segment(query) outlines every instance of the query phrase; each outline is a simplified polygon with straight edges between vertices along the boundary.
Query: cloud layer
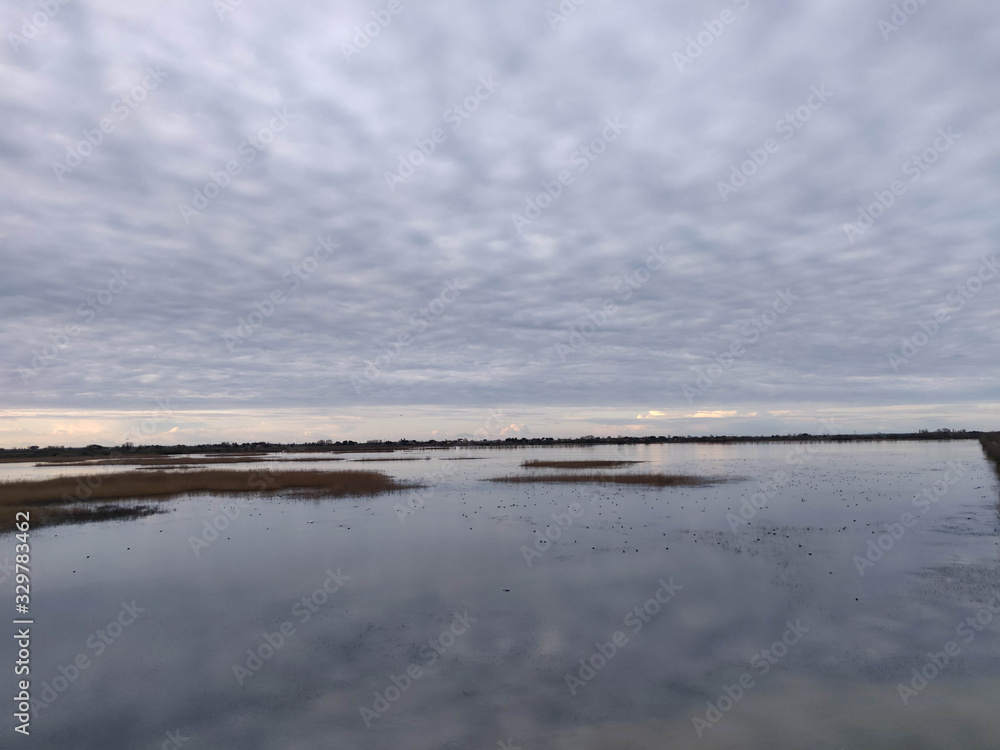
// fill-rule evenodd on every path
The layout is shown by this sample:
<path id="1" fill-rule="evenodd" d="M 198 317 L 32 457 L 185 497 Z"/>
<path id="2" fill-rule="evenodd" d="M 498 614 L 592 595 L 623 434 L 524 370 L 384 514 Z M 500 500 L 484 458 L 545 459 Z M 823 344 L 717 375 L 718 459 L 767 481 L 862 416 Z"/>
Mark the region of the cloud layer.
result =
<path id="1" fill-rule="evenodd" d="M 48 433 L 32 416 L 155 412 L 158 398 L 193 413 L 278 414 L 298 410 L 323 415 L 318 429 L 345 429 L 336 415 L 378 415 L 381 429 L 398 413 L 411 436 L 423 436 L 460 411 L 474 422 L 497 403 L 546 412 L 545 431 L 575 433 L 577 417 L 593 427 L 620 408 L 622 428 L 670 434 L 685 415 L 773 415 L 748 427 L 769 431 L 784 409 L 805 414 L 862 408 L 881 409 L 889 430 L 927 409 L 973 416 L 1000 403 L 1000 271 L 995 264 L 1000 215 L 997 71 L 1000 67 L 1000 21 L 985 0 L 893 6 L 843 0 L 776 6 L 753 0 L 710 3 L 596 2 L 465 4 L 432 0 L 265 7 L 255 3 L 14 2 L 0 11 L 6 46 L 0 54 L 0 257 L 2 388 L 10 422 L 0 441 Z"/>

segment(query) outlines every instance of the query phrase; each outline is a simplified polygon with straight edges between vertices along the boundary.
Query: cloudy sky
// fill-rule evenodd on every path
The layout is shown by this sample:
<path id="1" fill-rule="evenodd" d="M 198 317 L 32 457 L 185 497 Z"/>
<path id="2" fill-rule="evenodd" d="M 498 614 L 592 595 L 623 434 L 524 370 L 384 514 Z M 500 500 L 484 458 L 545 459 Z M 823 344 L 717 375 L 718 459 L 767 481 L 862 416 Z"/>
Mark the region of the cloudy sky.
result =
<path id="1" fill-rule="evenodd" d="M 824 416 L 846 431 L 949 427 L 996 428 L 1000 420 L 1000 272 L 995 261 L 1000 233 L 1000 17 L 990 0 L 919 2 L 712 0 L 464 3 L 432 0 L 281 4 L 229 1 L 9 0 L 0 11 L 0 321 L 0 445 L 390 438 L 462 435 L 703 434 L 821 431 Z"/>

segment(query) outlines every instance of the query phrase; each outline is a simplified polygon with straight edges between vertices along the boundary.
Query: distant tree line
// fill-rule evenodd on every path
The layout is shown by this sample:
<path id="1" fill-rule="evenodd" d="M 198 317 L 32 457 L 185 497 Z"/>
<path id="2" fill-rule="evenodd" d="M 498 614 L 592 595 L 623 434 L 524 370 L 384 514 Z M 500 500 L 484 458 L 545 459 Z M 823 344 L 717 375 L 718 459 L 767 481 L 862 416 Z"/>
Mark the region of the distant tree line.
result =
<path id="1" fill-rule="evenodd" d="M 195 445 L 134 445 L 130 443 L 110 447 L 94 444 L 83 447 L 50 446 L 15 449 L 0 449 L 0 459 L 89 458 L 129 455 L 229 454 L 287 452 L 292 453 L 347 452 L 385 452 L 402 449 L 439 449 L 461 447 L 509 448 L 527 446 L 614 445 L 622 444 L 831 442 L 981 440 L 986 453 L 996 460 L 1000 445 L 1000 434 L 942 428 L 934 431 L 920 430 L 915 433 L 887 433 L 816 435 L 806 433 L 777 435 L 743 436 L 712 435 L 704 436 L 586 436 L 578 438 L 525 437 L 490 440 L 460 439 L 444 440 L 374 440 L 361 443 L 352 440 L 334 441 L 329 439 L 300 443 L 249 442 L 239 443 L 225 442 Z"/>

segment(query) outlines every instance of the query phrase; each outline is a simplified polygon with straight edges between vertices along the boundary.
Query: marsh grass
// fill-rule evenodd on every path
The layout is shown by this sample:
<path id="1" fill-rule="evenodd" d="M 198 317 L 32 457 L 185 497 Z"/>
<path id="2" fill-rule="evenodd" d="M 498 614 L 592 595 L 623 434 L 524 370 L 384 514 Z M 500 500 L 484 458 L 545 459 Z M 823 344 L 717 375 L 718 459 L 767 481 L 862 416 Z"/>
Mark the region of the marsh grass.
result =
<path id="1" fill-rule="evenodd" d="M 92 505 L 81 503 L 70 505 L 37 505 L 30 508 L 32 526 L 36 527 L 93 522 L 108 520 L 123 520 L 140 518 L 162 512 L 159 508 L 151 505 L 135 504 L 120 502 L 111 502 L 97 505 Z"/>
<path id="2" fill-rule="evenodd" d="M 984 452 L 989 460 L 991 460 L 998 478 L 1000 480 L 1000 433 L 994 433 L 981 436 L 980 441 Z"/>
<path id="3" fill-rule="evenodd" d="M 45 461 L 35 464 L 36 467 L 44 467 L 56 465 L 65 466 L 104 466 L 108 465 L 135 466 L 150 466 L 199 465 L 261 462 L 267 460 L 276 460 L 256 457 L 264 454 L 245 454 L 247 457 L 234 456 L 208 457 L 204 458 L 188 457 L 131 457 L 104 459 L 93 459 L 51 462 Z"/>
<path id="4" fill-rule="evenodd" d="M 720 478 L 686 475 L 655 473 L 633 474 L 620 474 L 581 473 L 577 474 L 540 474 L 516 475 L 492 478 L 486 481 L 505 483 L 586 483 L 636 485 L 652 487 L 685 486 L 698 486 L 716 483 L 724 480 Z"/>
<path id="5" fill-rule="evenodd" d="M 984 451 L 991 460 L 1000 464 L 1000 433 L 992 433 L 994 434 L 985 435 L 979 438 Z"/>
<path id="6" fill-rule="evenodd" d="M 525 461 L 520 466 L 527 468 L 581 469 L 591 469 L 614 468 L 646 462 L 627 460 L 546 460 L 534 459 Z"/>
<path id="7" fill-rule="evenodd" d="M 362 458 L 350 459 L 351 461 L 358 462 L 383 462 L 406 461 L 415 461 L 430 460 L 430 457 L 400 457 L 396 458 Z"/>
<path id="8" fill-rule="evenodd" d="M 124 465 L 134 465 L 140 470 L 175 469 L 179 470 L 192 469 L 215 463 L 254 463 L 260 461 L 256 459 L 249 459 L 245 461 L 186 461 L 168 462 L 148 464 L 140 461 L 131 462 Z M 266 459 L 272 463 L 311 463 L 347 460 L 342 458 L 306 458 L 304 459 Z"/>
<path id="9" fill-rule="evenodd" d="M 343 461 L 348 459 L 337 457 L 326 457 L 322 458 L 291 458 L 269 459 L 280 462 L 307 463 L 315 462 L 336 461 Z"/>
<path id="10" fill-rule="evenodd" d="M 0 524 L 0 530 L 10 530 L 17 511 L 32 511 L 32 526 L 40 525 L 35 519 L 47 524 L 95 520 L 99 518 L 132 517 L 157 512 L 152 506 L 143 504 L 128 506 L 121 504 L 100 506 L 99 502 L 145 499 L 162 500 L 191 493 L 205 493 L 226 495 L 250 493 L 268 494 L 281 491 L 318 498 L 353 496 L 369 496 L 411 488 L 415 485 L 400 482 L 381 472 L 370 470 L 325 471 L 313 470 L 240 470 L 206 469 L 180 473 L 167 471 L 140 471 L 79 476 L 67 476 L 35 481 L 0 481 L 0 506 L 4 511 Z"/>

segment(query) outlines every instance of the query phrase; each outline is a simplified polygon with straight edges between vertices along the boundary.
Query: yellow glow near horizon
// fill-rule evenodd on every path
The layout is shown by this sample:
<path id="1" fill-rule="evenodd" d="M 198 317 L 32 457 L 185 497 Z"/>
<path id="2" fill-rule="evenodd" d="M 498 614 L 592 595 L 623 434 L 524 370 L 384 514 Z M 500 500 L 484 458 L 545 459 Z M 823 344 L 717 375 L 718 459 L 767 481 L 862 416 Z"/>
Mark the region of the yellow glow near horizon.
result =
<path id="1" fill-rule="evenodd" d="M 534 437 L 572 438 L 587 435 L 645 434 L 694 435 L 710 433 L 740 435 L 824 432 L 820 417 L 834 418 L 838 431 L 847 433 L 904 432 L 941 428 L 995 431 L 1000 425 L 1000 403 L 892 405 L 877 407 L 838 407 L 825 404 L 771 410 L 766 403 L 738 409 L 653 409 L 637 414 L 634 406 L 581 407 L 517 405 L 498 407 L 448 407 L 425 405 L 387 407 L 361 406 L 354 408 L 221 409 L 211 410 L 174 408 L 173 401 L 166 406 L 141 410 L 0 409 L 0 447 L 118 445 L 128 441 L 138 444 L 191 445 L 225 442 L 253 442 L 294 443 L 320 440 L 427 439 Z"/>

